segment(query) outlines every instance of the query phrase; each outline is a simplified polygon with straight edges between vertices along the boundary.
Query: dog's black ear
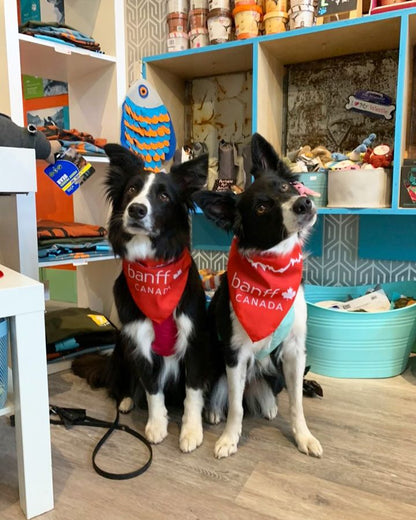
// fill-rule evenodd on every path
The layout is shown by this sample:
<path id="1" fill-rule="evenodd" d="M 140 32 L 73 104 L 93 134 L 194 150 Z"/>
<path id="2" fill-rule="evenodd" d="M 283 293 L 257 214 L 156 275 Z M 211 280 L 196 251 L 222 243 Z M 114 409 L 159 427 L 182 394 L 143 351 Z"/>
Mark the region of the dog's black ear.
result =
<path id="1" fill-rule="evenodd" d="M 193 206 L 192 199 L 191 197 L 194 192 L 203 188 L 207 181 L 208 169 L 208 155 L 204 154 L 194 159 L 172 166 L 170 174 L 176 186 L 178 186 L 183 198 L 187 201 L 189 206 Z"/>
<path id="2" fill-rule="evenodd" d="M 136 174 L 143 169 L 144 165 L 142 158 L 119 144 L 112 143 L 104 145 L 104 149 L 110 160 L 110 166 L 118 166 L 131 175 Z"/>
<path id="3" fill-rule="evenodd" d="M 204 190 L 196 192 L 193 196 L 193 199 L 200 207 L 207 218 L 215 223 L 219 227 L 227 231 L 231 231 L 234 226 L 236 218 L 236 196 L 232 191 L 220 192 L 216 192 Z"/>
<path id="4" fill-rule="evenodd" d="M 263 137 L 260 134 L 256 133 L 252 136 L 251 146 L 252 166 L 251 174 L 256 178 L 260 177 L 263 173 L 272 171 L 283 177 L 288 178 L 290 173 L 286 165 L 281 160 L 272 145 Z"/>
<path id="5" fill-rule="evenodd" d="M 105 181 L 107 197 L 113 202 L 114 202 L 116 198 L 123 190 L 125 185 L 131 177 L 143 171 L 144 167 L 144 162 L 140 157 L 119 144 L 111 143 L 104 146 L 105 151 L 110 160 L 110 167 Z"/>

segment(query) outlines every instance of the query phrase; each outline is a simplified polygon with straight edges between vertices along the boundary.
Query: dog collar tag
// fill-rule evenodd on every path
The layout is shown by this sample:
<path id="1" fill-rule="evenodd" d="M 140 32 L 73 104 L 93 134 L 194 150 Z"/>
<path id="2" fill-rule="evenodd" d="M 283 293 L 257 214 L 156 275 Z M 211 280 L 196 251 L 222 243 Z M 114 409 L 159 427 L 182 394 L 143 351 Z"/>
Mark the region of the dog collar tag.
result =
<path id="1" fill-rule="evenodd" d="M 265 254 L 261 255 L 241 255 L 237 246 L 237 241 L 235 237 L 232 242 L 228 260 L 227 275 L 230 297 L 233 309 L 245 331 L 253 342 L 261 340 L 272 334 L 279 326 L 292 306 L 301 282 L 302 274 L 302 251 L 298 243 L 288 255 Z"/>
<path id="2" fill-rule="evenodd" d="M 148 318 L 157 323 L 161 323 L 167 319 L 173 312 L 177 306 L 183 293 L 188 278 L 189 270 L 191 263 L 191 256 L 189 250 L 185 249 L 180 257 L 169 263 L 164 265 L 156 265 L 152 260 L 148 265 L 144 262 L 130 262 L 123 259 L 123 272 L 131 295 L 137 306 Z"/>

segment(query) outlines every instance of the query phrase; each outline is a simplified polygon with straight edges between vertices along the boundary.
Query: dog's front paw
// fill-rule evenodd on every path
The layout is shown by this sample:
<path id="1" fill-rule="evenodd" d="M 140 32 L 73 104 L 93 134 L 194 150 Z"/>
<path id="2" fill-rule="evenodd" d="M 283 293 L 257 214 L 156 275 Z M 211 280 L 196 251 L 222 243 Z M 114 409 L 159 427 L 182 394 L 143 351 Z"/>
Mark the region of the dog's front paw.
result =
<path id="1" fill-rule="evenodd" d="M 183 425 L 181 430 L 179 442 L 179 446 L 181 451 L 185 453 L 188 453 L 194 450 L 202 444 L 203 440 L 203 431 L 202 426 L 198 427 L 194 427 Z"/>
<path id="2" fill-rule="evenodd" d="M 133 409 L 134 405 L 134 401 L 129 397 L 124 397 L 119 406 L 119 411 L 124 414 L 126 414 L 130 412 Z"/>
<path id="3" fill-rule="evenodd" d="M 215 447 L 214 452 L 215 457 L 219 459 L 227 457 L 237 452 L 237 447 L 239 439 L 239 435 L 231 435 L 224 433 L 219 439 L 216 443 Z"/>
<path id="4" fill-rule="evenodd" d="M 319 458 L 323 455 L 323 450 L 319 440 L 314 437 L 309 431 L 307 434 L 303 434 L 295 435 L 295 437 L 298 449 L 303 453 L 314 456 Z"/>
<path id="5" fill-rule="evenodd" d="M 168 433 L 167 429 L 168 421 L 164 418 L 157 420 L 153 419 L 148 421 L 145 428 L 145 435 L 148 441 L 154 444 L 160 443 L 166 438 Z"/>

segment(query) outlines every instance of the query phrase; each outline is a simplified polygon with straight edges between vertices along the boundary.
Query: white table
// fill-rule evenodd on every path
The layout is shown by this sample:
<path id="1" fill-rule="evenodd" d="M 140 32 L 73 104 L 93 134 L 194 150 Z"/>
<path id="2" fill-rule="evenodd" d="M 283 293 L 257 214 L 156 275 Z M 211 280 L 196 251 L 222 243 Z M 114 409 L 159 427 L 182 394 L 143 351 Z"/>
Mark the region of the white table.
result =
<path id="1" fill-rule="evenodd" d="M 53 493 L 47 376 L 44 316 L 44 291 L 41 283 L 0 265 L 0 270 L 5 274 L 0 279 L 0 317 L 9 317 L 9 323 L 11 346 L 17 455 L 20 503 L 27 518 L 31 518 L 54 508 Z M 10 412 L 10 405 L 0 410 L 0 416 Z"/>

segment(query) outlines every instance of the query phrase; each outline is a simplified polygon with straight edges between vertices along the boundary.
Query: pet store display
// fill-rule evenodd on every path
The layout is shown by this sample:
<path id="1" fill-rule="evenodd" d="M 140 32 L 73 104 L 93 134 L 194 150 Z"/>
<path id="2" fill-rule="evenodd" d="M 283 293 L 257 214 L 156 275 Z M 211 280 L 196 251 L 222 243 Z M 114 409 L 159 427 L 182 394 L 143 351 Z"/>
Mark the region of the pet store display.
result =
<path id="1" fill-rule="evenodd" d="M 287 159 L 292 172 L 298 174 L 300 182 L 318 194 L 311 194 L 317 206 L 361 208 L 379 208 L 391 206 L 391 169 L 393 158 L 393 151 L 389 145 L 385 144 L 374 146 L 377 138 L 373 132 L 366 138 L 353 150 L 347 153 L 331 152 L 324 146 L 318 146 L 313 149 L 307 145 L 289 153 Z"/>

